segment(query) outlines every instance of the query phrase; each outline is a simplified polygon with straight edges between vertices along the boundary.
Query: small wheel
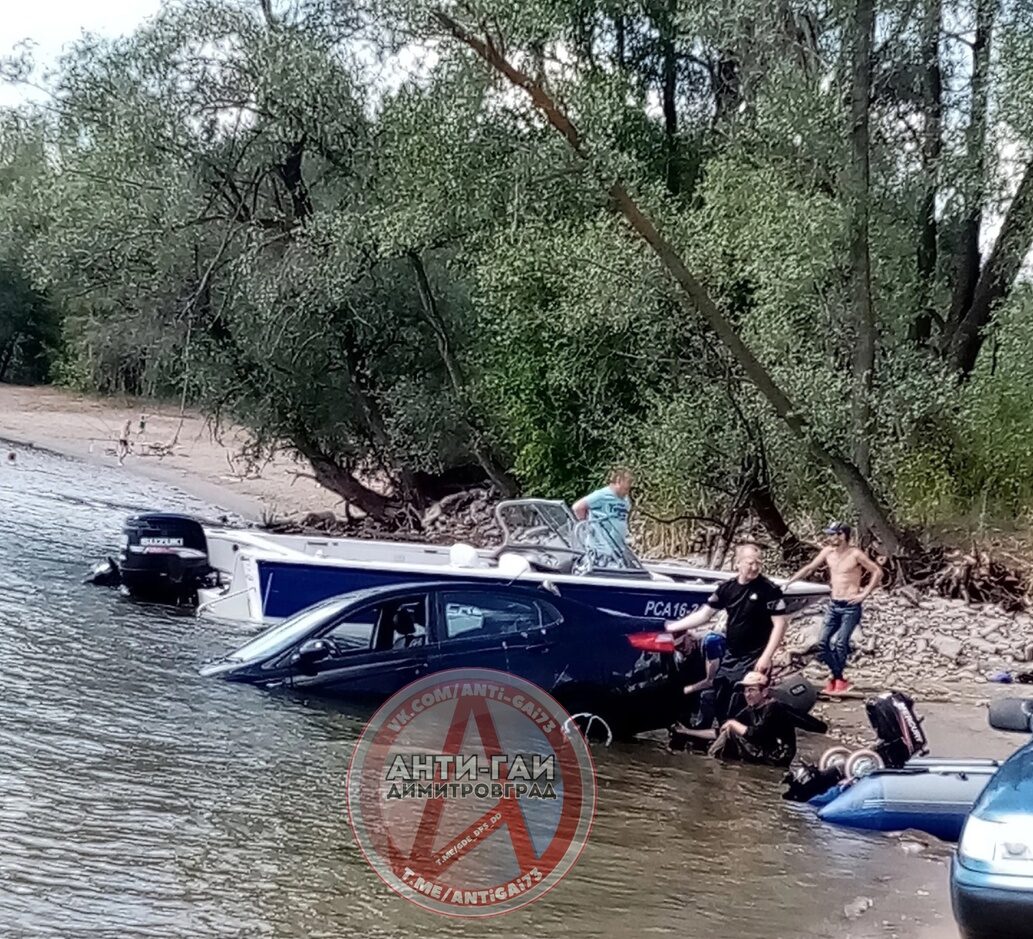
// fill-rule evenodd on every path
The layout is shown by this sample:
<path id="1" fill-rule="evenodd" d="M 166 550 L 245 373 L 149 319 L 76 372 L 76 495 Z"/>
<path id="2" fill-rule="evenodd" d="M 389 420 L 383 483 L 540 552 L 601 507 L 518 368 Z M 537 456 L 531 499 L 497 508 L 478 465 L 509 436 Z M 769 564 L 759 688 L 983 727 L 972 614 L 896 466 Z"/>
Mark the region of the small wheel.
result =
<path id="1" fill-rule="evenodd" d="M 847 778 L 860 778 L 880 769 L 884 768 L 885 764 L 882 758 L 872 749 L 862 749 L 852 753 L 846 761 L 844 770 Z"/>
<path id="2" fill-rule="evenodd" d="M 837 746 L 829 749 L 824 752 L 820 758 L 818 766 L 819 770 L 823 771 L 834 768 L 837 768 L 845 772 L 845 768 L 847 760 L 852 753 L 846 746 Z"/>
<path id="3" fill-rule="evenodd" d="M 1033 699 L 1011 698 L 1003 698 L 992 702 L 989 709 L 988 720 L 990 726 L 996 729 L 1015 732 L 1027 732 L 1033 729 Z"/>

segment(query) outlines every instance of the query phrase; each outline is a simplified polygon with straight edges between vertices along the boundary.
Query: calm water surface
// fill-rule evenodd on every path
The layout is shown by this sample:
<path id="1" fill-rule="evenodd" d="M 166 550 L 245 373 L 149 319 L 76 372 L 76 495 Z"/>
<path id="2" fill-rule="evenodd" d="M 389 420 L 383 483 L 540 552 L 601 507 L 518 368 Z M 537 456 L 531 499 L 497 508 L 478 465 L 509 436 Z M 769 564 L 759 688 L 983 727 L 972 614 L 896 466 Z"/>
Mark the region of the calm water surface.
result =
<path id="1" fill-rule="evenodd" d="M 435 917 L 390 894 L 361 858 L 345 820 L 345 767 L 362 725 L 331 707 L 199 678 L 196 667 L 205 658 L 239 642 L 249 630 L 132 605 L 114 591 L 81 585 L 87 566 L 114 550 L 124 516 L 142 509 L 179 509 L 211 515 L 210 507 L 114 467 L 100 468 L 20 448 L 17 462 L 0 464 L 0 936 L 10 939 L 53 937 L 306 937 L 577 937 L 657 935 L 714 939 L 794 939 L 806 937 L 944 936 L 943 861 L 907 857 L 897 841 L 832 830 L 779 799 L 777 776 L 668 753 L 653 741 L 596 753 L 600 805 L 590 841 L 573 873 L 543 900 L 488 923 Z M 857 920 L 845 920 L 842 907 L 861 895 L 874 899 L 875 908 Z"/>

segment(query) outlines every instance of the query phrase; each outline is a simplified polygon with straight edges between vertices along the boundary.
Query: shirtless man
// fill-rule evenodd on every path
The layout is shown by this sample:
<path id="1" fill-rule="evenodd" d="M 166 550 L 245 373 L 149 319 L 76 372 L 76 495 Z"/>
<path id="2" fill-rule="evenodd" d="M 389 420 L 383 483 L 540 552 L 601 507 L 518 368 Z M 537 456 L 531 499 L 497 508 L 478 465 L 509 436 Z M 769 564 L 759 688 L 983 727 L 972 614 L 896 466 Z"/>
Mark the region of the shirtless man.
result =
<path id="1" fill-rule="evenodd" d="M 124 424 L 119 437 L 117 451 L 118 462 L 120 466 L 124 465 L 124 460 L 130 451 L 130 431 L 131 422 L 127 419 Z"/>
<path id="2" fill-rule="evenodd" d="M 851 527 L 843 522 L 832 522 L 825 531 L 832 541 L 814 559 L 794 574 L 784 585 L 783 590 L 795 581 L 805 579 L 825 564 L 828 568 L 830 577 L 831 601 L 821 636 L 821 659 L 830 668 L 831 676 L 824 689 L 826 694 L 843 694 L 853 687 L 842 677 L 850 651 L 850 638 L 861 619 L 863 603 L 882 580 L 883 570 L 861 549 L 851 544 Z M 865 570 L 871 575 L 866 586 L 861 587 Z"/>

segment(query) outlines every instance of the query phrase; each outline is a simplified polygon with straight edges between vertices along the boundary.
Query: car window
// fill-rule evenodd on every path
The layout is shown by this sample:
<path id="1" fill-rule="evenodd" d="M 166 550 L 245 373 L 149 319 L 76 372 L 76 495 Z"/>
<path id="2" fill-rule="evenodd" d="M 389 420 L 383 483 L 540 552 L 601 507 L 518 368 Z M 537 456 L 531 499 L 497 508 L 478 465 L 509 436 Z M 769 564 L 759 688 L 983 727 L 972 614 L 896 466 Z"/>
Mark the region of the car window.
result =
<path id="1" fill-rule="evenodd" d="M 551 604 L 533 599 L 511 599 L 488 593 L 460 592 L 446 592 L 442 597 L 445 619 L 445 639 L 465 638 L 480 635 L 498 635 L 538 628 L 559 623 L 562 618 L 558 612 Z"/>
<path id="2" fill-rule="evenodd" d="M 340 651 L 371 650 L 383 651 L 394 648 L 403 648 L 422 643 L 426 630 L 426 594 L 399 598 L 397 597 L 358 608 L 336 622 L 323 636 L 334 641 Z"/>
<path id="3" fill-rule="evenodd" d="M 274 655 L 289 647 L 324 620 L 331 619 L 337 611 L 348 602 L 347 598 L 334 598 L 305 609 L 280 623 L 270 627 L 232 654 L 230 658 L 242 661 L 254 661 Z"/>
<path id="4" fill-rule="evenodd" d="M 340 651 L 352 649 L 359 650 L 367 650 L 371 648 L 376 621 L 375 617 L 363 610 L 350 615 L 339 622 L 322 637 L 331 639 Z"/>

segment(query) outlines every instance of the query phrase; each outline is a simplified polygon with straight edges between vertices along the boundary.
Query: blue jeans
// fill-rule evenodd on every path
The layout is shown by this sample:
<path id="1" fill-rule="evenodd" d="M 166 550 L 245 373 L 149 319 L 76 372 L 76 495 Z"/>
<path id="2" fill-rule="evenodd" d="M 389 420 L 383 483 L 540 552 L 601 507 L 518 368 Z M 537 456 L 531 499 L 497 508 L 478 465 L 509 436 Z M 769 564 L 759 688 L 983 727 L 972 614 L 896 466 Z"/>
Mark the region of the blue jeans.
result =
<path id="1" fill-rule="evenodd" d="M 844 671 L 850 651 L 850 637 L 861 620 L 862 605 L 839 600 L 833 600 L 827 613 L 820 639 L 820 658 L 829 668 L 834 679 L 842 679 Z"/>

